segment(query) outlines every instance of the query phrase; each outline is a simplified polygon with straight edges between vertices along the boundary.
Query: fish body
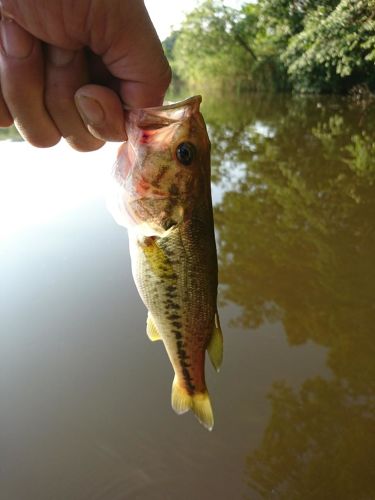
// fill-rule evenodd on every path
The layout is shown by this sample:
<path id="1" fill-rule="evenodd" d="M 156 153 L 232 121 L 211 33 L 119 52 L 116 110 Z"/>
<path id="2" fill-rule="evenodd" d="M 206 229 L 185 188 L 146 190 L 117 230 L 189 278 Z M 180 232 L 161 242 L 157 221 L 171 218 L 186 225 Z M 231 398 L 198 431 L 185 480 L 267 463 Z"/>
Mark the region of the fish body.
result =
<path id="1" fill-rule="evenodd" d="M 205 380 L 205 353 L 207 349 L 216 370 L 220 367 L 222 356 L 222 337 L 217 310 L 217 261 L 210 184 L 210 144 L 203 118 L 199 111 L 200 95 L 179 103 L 161 107 L 130 111 L 128 117 L 128 140 L 120 149 L 114 172 L 115 192 L 111 197 L 111 210 L 116 220 L 128 229 L 133 276 L 139 293 L 148 310 L 147 333 L 151 340 L 162 340 L 176 375 L 172 387 L 172 405 L 175 411 L 180 414 L 192 409 L 202 424 L 211 430 L 213 426 L 213 414 Z"/>

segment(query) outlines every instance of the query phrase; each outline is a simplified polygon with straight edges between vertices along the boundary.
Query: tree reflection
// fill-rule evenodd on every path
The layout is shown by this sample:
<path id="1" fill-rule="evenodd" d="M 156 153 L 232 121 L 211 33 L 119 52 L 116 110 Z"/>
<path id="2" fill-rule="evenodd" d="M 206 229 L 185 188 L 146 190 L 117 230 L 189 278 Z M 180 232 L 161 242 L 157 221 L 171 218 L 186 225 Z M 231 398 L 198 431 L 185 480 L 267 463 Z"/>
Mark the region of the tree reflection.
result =
<path id="1" fill-rule="evenodd" d="M 262 446 L 247 458 L 250 485 L 266 498 L 270 497 L 289 500 L 298 499 L 372 499 L 374 490 L 374 469 L 375 463 L 373 403 L 369 396 L 359 397 L 358 393 L 351 391 L 343 381 L 337 380 L 331 381 L 315 378 L 304 383 L 298 394 L 284 383 L 274 384 L 270 397 L 272 404 L 272 415 L 263 437 Z"/>
<path id="2" fill-rule="evenodd" d="M 298 393 L 284 384 L 275 383 L 271 391 L 272 415 L 260 448 L 247 459 L 251 485 L 266 497 L 273 495 L 277 498 L 370 498 L 375 486 L 375 422 L 374 418 L 375 372 L 375 344 L 373 332 L 375 321 L 375 145 L 374 111 L 354 108 L 346 101 L 274 98 L 264 102 L 259 98 L 253 103 L 242 104 L 222 118 L 208 109 L 206 113 L 214 146 L 213 157 L 214 182 L 223 187 L 224 195 L 215 210 L 223 300 L 240 304 L 242 312 L 236 320 L 242 327 L 256 327 L 265 321 L 282 320 L 290 344 L 300 344 L 310 340 L 329 348 L 328 363 L 334 374 L 333 380 L 314 379 L 306 381 Z"/>

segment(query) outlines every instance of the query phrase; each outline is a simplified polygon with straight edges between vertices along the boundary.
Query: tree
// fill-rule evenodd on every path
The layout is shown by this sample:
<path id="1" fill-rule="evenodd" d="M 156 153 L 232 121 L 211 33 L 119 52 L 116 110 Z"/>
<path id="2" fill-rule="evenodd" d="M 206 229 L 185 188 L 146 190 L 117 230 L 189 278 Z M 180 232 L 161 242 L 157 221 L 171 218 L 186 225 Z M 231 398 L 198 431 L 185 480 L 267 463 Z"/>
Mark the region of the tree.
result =
<path id="1" fill-rule="evenodd" d="M 288 72 L 295 89 L 301 91 L 332 92 L 345 92 L 355 85 L 366 82 L 374 89 L 375 81 L 374 71 L 375 53 L 375 2 L 371 0 L 341 0 L 336 8 L 328 7 L 322 2 L 314 10 L 307 12 L 304 18 L 304 29 L 289 39 L 286 50 L 280 56 L 288 68 Z"/>
<path id="2" fill-rule="evenodd" d="M 367 85 L 370 90 L 375 90 L 375 0 L 261 0 L 257 3 L 244 3 L 240 9 L 230 9 L 218 0 L 205 0 L 186 17 L 179 32 L 174 33 L 164 46 L 171 58 L 173 70 L 180 79 L 188 83 L 207 84 L 214 86 L 257 90 L 261 89 L 290 90 L 297 92 L 331 92 L 342 93 L 359 84 Z"/>
<path id="3" fill-rule="evenodd" d="M 236 87 L 249 86 L 251 82 L 251 68 L 257 60 L 256 50 L 252 47 L 252 42 L 255 36 L 257 5 L 252 5 L 238 11 L 225 6 L 221 2 L 214 0 L 206 0 L 188 15 L 184 21 L 173 49 L 172 66 L 175 73 L 182 79 L 188 82 L 210 83 L 214 85 Z"/>
<path id="4" fill-rule="evenodd" d="M 327 380 L 318 377 L 305 381 L 300 391 L 295 391 L 284 383 L 275 383 L 270 394 L 272 409 L 272 415 L 263 437 L 261 446 L 247 458 L 249 484 L 265 498 L 277 498 L 281 500 L 311 499 L 369 500 L 373 497 L 374 485 L 375 452 L 374 413 L 374 392 L 370 395 L 361 395 L 351 392 L 341 380 Z"/>

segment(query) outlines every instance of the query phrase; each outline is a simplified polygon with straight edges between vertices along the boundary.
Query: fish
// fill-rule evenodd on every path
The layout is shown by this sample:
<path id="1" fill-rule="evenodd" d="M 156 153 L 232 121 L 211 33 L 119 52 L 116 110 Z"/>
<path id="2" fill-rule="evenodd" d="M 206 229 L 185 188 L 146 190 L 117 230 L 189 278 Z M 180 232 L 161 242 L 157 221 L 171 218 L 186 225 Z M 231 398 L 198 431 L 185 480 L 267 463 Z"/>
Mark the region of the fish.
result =
<path id="1" fill-rule="evenodd" d="M 182 414 L 190 410 L 208 430 L 212 430 L 214 423 L 213 411 L 205 379 L 205 355 L 207 350 L 214 368 L 219 372 L 223 354 L 223 337 L 220 324 L 217 305 L 218 271 L 211 192 L 210 143 L 205 123 L 200 110 L 201 96 L 193 96 L 183 101 L 158 107 L 128 110 L 126 122 L 128 140 L 120 146 L 112 177 L 114 186 L 109 199 L 109 208 L 116 222 L 127 228 L 128 232 L 133 277 L 140 296 L 148 311 L 146 326 L 147 336 L 153 341 L 162 340 L 175 374 L 172 386 L 171 403 L 176 414 Z"/>

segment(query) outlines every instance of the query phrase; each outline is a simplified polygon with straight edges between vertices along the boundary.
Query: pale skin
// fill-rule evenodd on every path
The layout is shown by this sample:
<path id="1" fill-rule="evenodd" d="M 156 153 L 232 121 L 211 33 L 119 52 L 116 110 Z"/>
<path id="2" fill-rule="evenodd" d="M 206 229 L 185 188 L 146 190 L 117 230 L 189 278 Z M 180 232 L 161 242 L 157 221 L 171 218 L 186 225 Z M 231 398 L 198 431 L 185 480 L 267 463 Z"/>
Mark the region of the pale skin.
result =
<path id="1" fill-rule="evenodd" d="M 72 147 L 80 151 L 90 151 L 98 149 L 107 141 L 125 141 L 126 137 L 124 107 L 135 108 L 161 105 L 170 81 L 170 69 L 155 31 L 142 0 L 0 0 L 0 127 L 9 127 L 14 123 L 27 141 L 38 147 L 54 146 L 64 136 Z"/>

